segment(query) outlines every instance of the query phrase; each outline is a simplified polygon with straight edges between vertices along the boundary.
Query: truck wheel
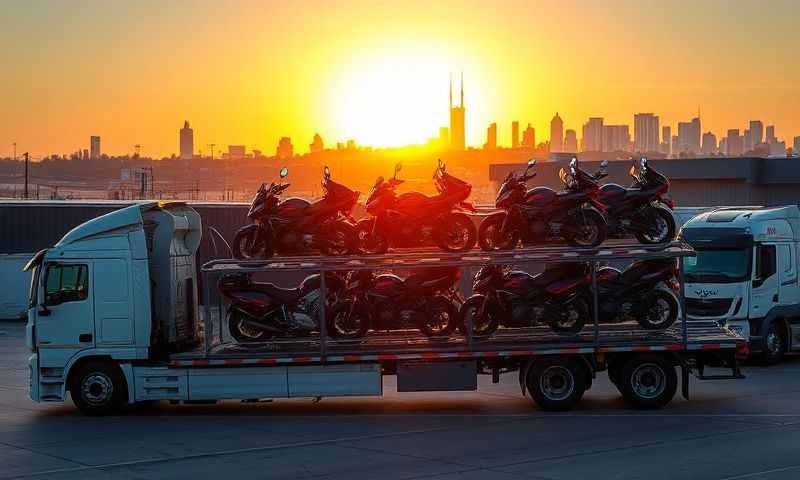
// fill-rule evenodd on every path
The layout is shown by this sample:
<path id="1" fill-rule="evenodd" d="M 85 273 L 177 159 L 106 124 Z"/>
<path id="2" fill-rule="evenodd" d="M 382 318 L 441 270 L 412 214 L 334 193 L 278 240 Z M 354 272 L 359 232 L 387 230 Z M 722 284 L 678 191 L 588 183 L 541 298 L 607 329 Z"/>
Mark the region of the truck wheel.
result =
<path id="1" fill-rule="evenodd" d="M 549 411 L 562 411 L 571 409 L 582 397 L 587 387 L 586 372 L 577 359 L 561 357 L 549 358 L 545 357 L 535 362 L 529 371 L 526 380 L 526 386 L 535 402 L 543 409 Z"/>
<path id="2" fill-rule="evenodd" d="M 636 355 L 626 362 L 620 372 L 618 388 L 627 402 L 637 409 L 658 409 L 670 402 L 676 393 L 677 385 L 677 376 L 674 366 L 660 355 Z"/>
<path id="3" fill-rule="evenodd" d="M 70 391 L 73 402 L 80 411 L 87 415 L 107 415 L 117 412 L 127 401 L 128 395 L 126 382 L 124 376 L 118 367 L 108 362 L 94 361 L 81 366 L 77 372 L 72 376 L 70 384 Z"/>
<path id="4" fill-rule="evenodd" d="M 760 357 L 761 362 L 767 365 L 773 365 L 779 363 L 782 359 L 785 353 L 786 346 L 780 326 L 779 322 L 774 321 L 770 323 L 764 338 L 764 350 Z"/>

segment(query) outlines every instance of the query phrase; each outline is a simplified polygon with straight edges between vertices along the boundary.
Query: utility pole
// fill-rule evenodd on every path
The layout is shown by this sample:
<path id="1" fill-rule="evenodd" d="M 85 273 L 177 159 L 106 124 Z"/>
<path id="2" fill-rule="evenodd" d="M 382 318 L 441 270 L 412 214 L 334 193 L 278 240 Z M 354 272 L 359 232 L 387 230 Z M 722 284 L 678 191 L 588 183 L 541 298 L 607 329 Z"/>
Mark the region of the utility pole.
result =
<path id="1" fill-rule="evenodd" d="M 17 143 L 15 142 L 13 142 L 13 160 L 16 161 L 17 159 L 17 155 L 16 151 Z"/>
<path id="2" fill-rule="evenodd" d="M 25 175 L 24 192 L 24 199 L 28 200 L 29 190 L 28 182 L 29 180 L 29 153 L 25 151 L 24 155 L 25 161 L 25 167 L 24 171 Z"/>

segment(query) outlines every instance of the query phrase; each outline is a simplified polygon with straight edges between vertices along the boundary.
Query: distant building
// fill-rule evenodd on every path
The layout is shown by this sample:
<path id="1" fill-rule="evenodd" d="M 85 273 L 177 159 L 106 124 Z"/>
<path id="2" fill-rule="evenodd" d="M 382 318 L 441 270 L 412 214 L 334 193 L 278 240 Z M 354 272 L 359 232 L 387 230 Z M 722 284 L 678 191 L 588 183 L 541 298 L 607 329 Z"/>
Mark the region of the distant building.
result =
<path id="1" fill-rule="evenodd" d="M 535 140 L 535 130 L 529 122 L 527 127 L 523 133 L 522 142 L 522 146 L 533 149 L 536 145 Z"/>
<path id="2" fill-rule="evenodd" d="M 462 151 L 466 149 L 465 136 L 465 115 L 464 98 L 463 75 L 462 73 L 461 82 L 460 105 L 457 107 L 453 106 L 452 95 L 452 80 L 450 86 L 450 104 L 449 108 L 450 112 L 450 147 L 454 150 Z"/>
<path id="3" fill-rule="evenodd" d="M 324 149 L 324 144 L 321 136 L 317 132 L 313 138 L 312 142 L 309 147 L 311 153 L 321 153 Z"/>
<path id="4" fill-rule="evenodd" d="M 511 141 L 512 148 L 516 148 L 519 147 L 520 142 L 519 141 L 519 122 L 517 121 L 513 121 L 512 124 L 512 143 Z"/>
<path id="5" fill-rule="evenodd" d="M 188 121 L 185 121 L 183 128 L 179 132 L 179 144 L 180 158 L 186 160 L 193 158 L 193 129 L 191 129 Z"/>
<path id="6" fill-rule="evenodd" d="M 775 136 L 774 129 L 776 128 L 772 125 L 766 127 L 766 137 L 764 143 L 769 144 L 777 142 L 777 138 Z"/>
<path id="7" fill-rule="evenodd" d="M 357 144 L 355 140 L 356 139 L 350 139 L 346 141 L 346 150 L 353 151 L 357 150 Z"/>
<path id="8" fill-rule="evenodd" d="M 786 156 L 786 145 L 785 141 L 775 141 L 769 144 L 769 156 Z"/>
<path id="9" fill-rule="evenodd" d="M 679 139 L 677 135 L 673 135 L 671 138 L 671 147 L 670 145 L 671 156 L 678 156 L 679 152 Z"/>
<path id="10" fill-rule="evenodd" d="M 607 152 L 628 151 L 631 143 L 629 129 L 629 125 L 604 125 L 603 128 L 602 151 Z"/>
<path id="11" fill-rule="evenodd" d="M 749 123 L 749 128 L 752 146 L 754 148 L 763 143 L 764 125 L 760 120 L 751 120 Z"/>
<path id="12" fill-rule="evenodd" d="M 795 136 L 793 142 L 793 153 L 796 155 L 800 155 L 800 136 Z"/>
<path id="13" fill-rule="evenodd" d="M 84 160 L 88 160 L 90 158 L 89 155 L 89 150 L 87 149 L 83 149 L 82 153 L 82 157 Z"/>
<path id="14" fill-rule="evenodd" d="M 699 117 L 698 117 L 689 122 L 678 122 L 678 149 L 677 153 L 673 148 L 673 155 L 680 154 L 687 154 L 691 155 L 700 152 L 701 144 L 701 126 Z"/>
<path id="15" fill-rule="evenodd" d="M 701 152 L 705 155 L 712 155 L 716 153 L 717 147 L 717 141 L 716 136 L 710 131 L 703 134 L 702 139 Z"/>
<path id="16" fill-rule="evenodd" d="M 751 136 L 751 131 L 748 129 L 746 129 L 742 137 L 743 141 L 743 152 L 748 152 L 753 150 L 754 146 L 753 140 Z"/>
<path id="17" fill-rule="evenodd" d="M 98 159 L 102 155 L 101 151 L 100 136 L 90 136 L 90 159 Z"/>
<path id="18" fill-rule="evenodd" d="M 639 153 L 654 152 L 659 151 L 659 117 L 651 113 L 639 113 L 634 115 L 634 150 Z"/>
<path id="19" fill-rule="evenodd" d="M 487 141 L 485 145 L 484 144 L 484 149 L 496 149 L 497 145 L 497 123 L 491 123 L 487 129 Z"/>
<path id="20" fill-rule="evenodd" d="M 563 151 L 563 121 L 557 112 L 550 122 L 550 152 L 559 152 Z"/>
<path id="21" fill-rule="evenodd" d="M 728 156 L 741 156 L 743 152 L 743 137 L 739 135 L 739 129 L 729 129 L 727 133 L 727 137 L 726 144 L 727 148 L 725 154 Z"/>
<path id="22" fill-rule="evenodd" d="M 450 139 L 449 136 L 449 131 L 448 127 L 440 127 L 439 130 L 439 142 L 441 147 L 447 147 L 449 144 Z"/>
<path id="23" fill-rule="evenodd" d="M 672 153 L 671 142 L 672 137 L 671 132 L 671 126 L 662 126 L 662 141 L 660 145 L 660 152 L 668 156 Z"/>
<path id="24" fill-rule="evenodd" d="M 576 131 L 572 129 L 568 129 L 565 131 L 564 146 L 564 152 L 571 153 L 577 153 L 578 147 L 578 143 L 577 138 Z"/>
<path id="25" fill-rule="evenodd" d="M 237 160 L 245 158 L 246 153 L 246 149 L 244 145 L 228 145 L 228 158 L 232 160 Z"/>
<path id="26" fill-rule="evenodd" d="M 727 155 L 728 148 L 727 147 L 727 139 L 728 138 L 724 137 L 720 139 L 718 146 L 718 152 L 723 155 Z"/>
<path id="27" fill-rule="evenodd" d="M 279 141 L 276 151 L 276 157 L 282 160 L 291 158 L 294 154 L 293 150 L 293 146 L 289 137 L 282 137 Z"/>
<path id="28" fill-rule="evenodd" d="M 581 143 L 582 141 L 581 150 L 585 152 L 603 152 L 603 117 L 591 117 L 583 127 Z"/>

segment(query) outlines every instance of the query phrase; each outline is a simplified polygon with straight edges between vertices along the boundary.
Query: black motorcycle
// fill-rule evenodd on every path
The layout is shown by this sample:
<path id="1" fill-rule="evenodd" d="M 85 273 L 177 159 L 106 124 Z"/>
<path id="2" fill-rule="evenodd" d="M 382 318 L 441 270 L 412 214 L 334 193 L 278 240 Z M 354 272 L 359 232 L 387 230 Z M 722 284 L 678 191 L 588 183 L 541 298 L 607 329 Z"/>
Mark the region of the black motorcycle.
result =
<path id="1" fill-rule="evenodd" d="M 672 292 L 677 286 L 676 274 L 677 264 L 675 259 L 652 259 L 636 261 L 623 271 L 608 267 L 598 269 L 596 276 L 598 289 L 599 323 L 620 323 L 629 320 L 634 320 L 646 330 L 662 330 L 671 326 L 678 317 L 679 306 L 677 298 Z M 586 289 L 586 301 L 592 306 L 591 291 Z"/>
<path id="2" fill-rule="evenodd" d="M 307 254 L 317 250 L 326 255 L 342 255 L 356 251 L 355 222 L 349 216 L 358 199 L 359 193 L 331 180 L 329 167 L 325 166 L 322 184 L 324 197 L 312 203 L 302 198 L 290 198 L 279 202 L 280 195 L 290 184 L 273 183 L 268 187 L 262 184 L 252 202 L 247 216 L 253 223 L 242 228 L 236 233 L 233 243 L 234 256 L 238 259 L 261 258 L 269 258 L 277 252 L 287 254 Z M 281 180 L 287 176 L 288 169 L 284 167 L 280 173 Z"/>
<path id="3" fill-rule="evenodd" d="M 349 329 L 351 323 L 362 325 L 368 323 L 372 329 L 389 331 L 410 328 L 416 328 L 429 337 L 448 335 L 457 324 L 460 295 L 455 288 L 461 274 L 460 268 L 444 267 L 435 267 L 417 271 L 404 279 L 397 275 L 387 273 L 381 274 L 371 271 L 363 270 L 350 272 L 347 279 L 346 290 L 333 308 L 331 316 L 335 329 Z"/>
<path id="4" fill-rule="evenodd" d="M 522 271 L 511 270 L 498 265 L 488 265 L 481 268 L 474 277 L 473 290 L 475 294 L 465 301 L 461 309 L 461 324 L 466 330 L 471 321 L 474 336 L 483 336 L 493 334 L 500 325 L 508 327 L 529 327 L 547 323 L 554 332 L 576 335 L 590 318 L 590 308 L 586 298 L 582 293 L 591 282 L 591 277 L 587 263 L 559 263 L 547 267 L 544 272 L 534 276 Z"/>
<path id="5" fill-rule="evenodd" d="M 321 295 L 321 276 L 317 274 L 307 276 L 297 288 L 282 288 L 270 283 L 253 281 L 249 273 L 234 273 L 223 276 L 218 283 L 219 291 L 231 302 L 227 314 L 228 328 L 231 336 L 240 343 L 260 342 L 279 337 L 299 337 L 308 336 L 320 330 L 320 319 L 323 302 Z M 358 325 L 359 318 L 354 318 L 347 329 L 343 324 L 336 324 L 329 318 L 327 322 L 329 336 L 336 338 L 358 338 L 365 334 L 369 325 L 365 322 Z M 344 288 L 344 280 L 334 273 L 325 273 L 326 295 L 326 314 L 333 309 Z"/>

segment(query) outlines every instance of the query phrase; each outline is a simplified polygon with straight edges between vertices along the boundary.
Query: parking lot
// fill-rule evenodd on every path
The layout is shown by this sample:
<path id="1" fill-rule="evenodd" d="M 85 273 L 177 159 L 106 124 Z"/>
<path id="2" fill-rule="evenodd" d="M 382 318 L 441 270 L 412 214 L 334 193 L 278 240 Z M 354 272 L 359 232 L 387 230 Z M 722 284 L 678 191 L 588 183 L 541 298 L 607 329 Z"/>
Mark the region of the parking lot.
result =
<path id="1" fill-rule="evenodd" d="M 108 418 L 83 417 L 71 404 L 33 404 L 27 397 L 27 372 L 24 327 L 18 323 L 0 323 L 0 478 L 148 479 L 153 478 L 245 478 L 450 479 L 695 478 L 700 479 L 799 478 L 800 466 L 796 445 L 800 444 L 800 359 L 791 359 L 775 367 L 745 367 L 746 380 L 692 382 L 692 401 L 677 398 L 661 412 L 639 412 L 627 409 L 603 373 L 575 412 L 559 414 L 541 412 L 520 395 L 516 374 L 505 375 L 497 385 L 482 377 L 479 392 L 416 394 L 396 394 L 392 377 L 385 379 L 383 398 L 283 400 L 254 404 L 227 402 L 215 405 L 155 405 L 133 409 L 126 414 Z"/>

